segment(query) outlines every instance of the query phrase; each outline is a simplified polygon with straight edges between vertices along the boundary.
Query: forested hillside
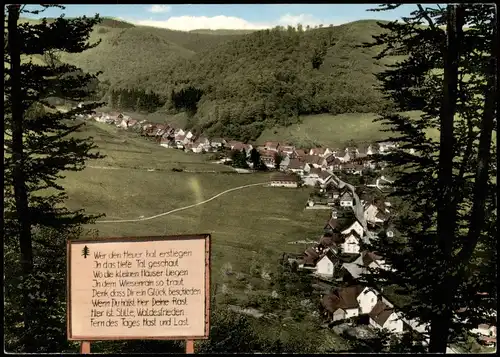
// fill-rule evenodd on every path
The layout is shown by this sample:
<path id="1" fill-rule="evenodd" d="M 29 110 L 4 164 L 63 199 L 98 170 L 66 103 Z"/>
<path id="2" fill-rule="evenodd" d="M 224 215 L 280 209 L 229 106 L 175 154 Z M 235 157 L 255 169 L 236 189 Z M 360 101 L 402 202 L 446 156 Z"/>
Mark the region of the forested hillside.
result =
<path id="1" fill-rule="evenodd" d="M 358 47 L 361 43 L 370 40 L 372 35 L 381 32 L 374 20 L 363 20 L 339 26 L 304 30 L 301 26 L 258 31 L 209 31 L 199 30 L 185 32 L 133 25 L 106 18 L 92 33 L 90 41 L 103 41 L 96 47 L 78 55 L 63 55 L 62 60 L 76 65 L 87 71 L 102 71 L 101 82 L 106 101 L 117 109 L 136 110 L 136 100 L 116 100 L 122 91 L 124 98 L 132 89 L 156 94 L 162 99 L 155 102 L 172 113 L 185 112 L 190 115 L 189 128 L 212 135 L 220 135 L 245 140 L 254 140 L 267 128 L 289 125 L 298 122 L 300 115 L 327 113 L 335 114 L 378 111 L 386 104 L 376 89 L 373 73 L 382 70 L 387 63 L 373 60 L 377 50 Z M 156 105 L 141 105 L 154 111 Z"/>
<path id="2" fill-rule="evenodd" d="M 78 66 L 87 71 L 103 71 L 101 77 L 102 81 L 109 81 L 114 86 L 133 88 L 141 84 L 140 79 L 150 75 L 155 76 L 158 70 L 166 66 L 170 66 L 178 60 L 183 61 L 191 57 L 197 52 L 214 47 L 219 43 L 232 39 L 244 36 L 243 34 L 227 35 L 204 34 L 170 30 L 150 27 L 138 26 L 115 20 L 105 19 L 100 25 L 95 27 L 90 39 L 91 42 L 102 41 L 97 47 L 80 54 L 63 54 L 63 59 Z"/>
<path id="3" fill-rule="evenodd" d="M 284 126 L 297 122 L 299 115 L 325 113 L 374 112 L 383 106 L 383 100 L 374 88 L 375 80 L 373 73 L 382 70 L 383 64 L 373 60 L 374 50 L 361 49 L 355 46 L 368 40 L 377 27 L 374 21 L 362 21 L 341 26 L 305 31 L 301 28 L 275 29 L 255 32 L 237 40 L 223 43 L 216 47 L 200 52 L 187 61 L 163 68 L 158 75 L 139 81 L 149 88 L 164 93 L 170 93 L 170 98 L 182 89 L 188 94 L 201 91 L 201 95 L 191 95 L 194 101 L 187 100 L 179 106 L 174 100 L 171 106 L 178 110 L 189 110 L 195 113 L 191 123 L 194 127 L 214 135 L 222 135 L 252 141 L 267 127 Z"/>

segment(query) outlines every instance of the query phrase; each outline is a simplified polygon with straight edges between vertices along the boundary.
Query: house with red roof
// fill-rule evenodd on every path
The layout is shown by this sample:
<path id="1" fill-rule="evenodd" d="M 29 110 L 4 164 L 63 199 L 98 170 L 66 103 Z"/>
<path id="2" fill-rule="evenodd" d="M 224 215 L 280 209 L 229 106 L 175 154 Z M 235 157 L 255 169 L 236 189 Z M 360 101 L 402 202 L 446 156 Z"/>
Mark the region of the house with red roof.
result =
<path id="1" fill-rule="evenodd" d="M 207 138 L 200 136 L 190 143 L 186 144 L 186 148 L 195 153 L 201 153 L 204 151 L 209 151 L 211 148 L 209 140 Z"/>
<path id="2" fill-rule="evenodd" d="M 307 248 L 302 256 L 298 261 L 298 269 L 316 270 L 316 265 L 318 261 L 320 258 L 320 250 L 316 248 L 312 247 L 308 247 L 310 248 Z"/>
<path id="3" fill-rule="evenodd" d="M 362 174 L 364 167 L 363 165 L 355 163 L 356 162 L 349 162 L 342 165 L 342 171 L 348 174 L 357 175 L 362 175 Z"/>
<path id="4" fill-rule="evenodd" d="M 297 188 L 299 185 L 299 178 L 297 175 L 289 174 L 281 174 L 281 173 L 276 175 L 272 178 L 270 183 L 269 186 L 274 187 L 282 187 Z"/>
<path id="5" fill-rule="evenodd" d="M 295 173 L 301 176 L 304 175 L 304 163 L 298 159 L 290 159 L 290 160 L 288 163 L 287 170 L 291 172 Z"/>
<path id="6" fill-rule="evenodd" d="M 312 167 L 304 178 L 304 184 L 310 186 L 314 186 L 318 184 L 322 187 L 326 187 L 326 186 L 328 179 L 333 175 L 326 171 L 318 168 Z"/>
<path id="7" fill-rule="evenodd" d="M 343 207 L 352 207 L 354 204 L 354 200 L 353 196 L 351 192 L 347 190 L 345 190 L 341 196 L 339 198 L 340 206 Z"/>
<path id="8" fill-rule="evenodd" d="M 187 143 L 183 145 L 183 148 L 184 152 L 195 152 L 195 150 L 197 150 L 194 145 L 193 143 Z"/>
<path id="9" fill-rule="evenodd" d="M 275 142 L 269 141 L 264 144 L 265 149 L 268 150 L 278 152 L 279 146 L 280 148 L 280 144 L 279 142 Z"/>
<path id="10" fill-rule="evenodd" d="M 242 142 L 238 141 L 231 141 L 227 143 L 231 150 L 235 150 L 240 151 L 244 150 L 246 155 L 250 157 L 250 153 L 253 148 L 254 147 L 250 144 L 246 144 Z"/>
<path id="11" fill-rule="evenodd" d="M 281 155 L 289 157 L 293 155 L 295 151 L 295 147 L 292 145 L 282 145 L 284 146 L 279 146 L 279 150 L 278 150 Z"/>
<path id="12" fill-rule="evenodd" d="M 291 158 L 300 159 L 298 160 L 303 160 L 307 154 L 303 149 L 296 149 L 292 155 L 291 154 Z"/>
<path id="13" fill-rule="evenodd" d="M 383 202 L 374 200 L 370 202 L 365 202 L 363 209 L 364 209 L 364 216 L 367 222 L 372 224 L 381 223 L 385 222 L 388 219 L 390 212 L 387 205 Z"/>
<path id="14" fill-rule="evenodd" d="M 371 312 L 377 303 L 379 299 L 380 294 L 374 289 L 369 287 L 365 287 L 362 292 L 358 295 L 357 300 L 360 307 L 360 309 L 359 313 L 362 314 L 367 314 Z"/>
<path id="15" fill-rule="evenodd" d="M 327 162 L 325 158 L 321 156 L 307 155 L 306 155 L 303 160 L 306 163 L 313 167 L 318 168 L 322 168 L 326 169 L 327 167 Z"/>
<path id="16" fill-rule="evenodd" d="M 318 148 L 313 148 L 309 150 L 309 155 L 314 156 L 326 157 L 332 154 L 332 151 L 328 148 L 316 147 Z"/>
<path id="17" fill-rule="evenodd" d="M 179 149 L 183 149 L 185 144 L 186 143 L 184 143 L 186 139 L 185 134 L 176 134 L 174 139 L 177 147 Z"/>
<path id="18" fill-rule="evenodd" d="M 332 171 L 338 171 L 342 169 L 342 161 L 332 154 L 326 157 L 326 167 Z"/>
<path id="19" fill-rule="evenodd" d="M 270 169 L 274 169 L 276 161 L 275 160 L 277 152 L 276 151 L 268 150 L 261 150 L 259 152 L 262 162 Z"/>
<path id="20" fill-rule="evenodd" d="M 380 299 L 369 314 L 369 324 L 375 328 L 380 330 L 385 329 L 393 333 L 403 333 L 403 321 L 398 315 L 393 308 L 389 306 Z"/>
<path id="21" fill-rule="evenodd" d="M 338 289 L 331 293 L 323 296 L 321 300 L 321 304 L 323 308 L 323 313 L 330 321 L 339 321 L 354 317 L 359 315 L 359 305 L 357 298 L 364 290 L 362 286 L 357 285 Z"/>

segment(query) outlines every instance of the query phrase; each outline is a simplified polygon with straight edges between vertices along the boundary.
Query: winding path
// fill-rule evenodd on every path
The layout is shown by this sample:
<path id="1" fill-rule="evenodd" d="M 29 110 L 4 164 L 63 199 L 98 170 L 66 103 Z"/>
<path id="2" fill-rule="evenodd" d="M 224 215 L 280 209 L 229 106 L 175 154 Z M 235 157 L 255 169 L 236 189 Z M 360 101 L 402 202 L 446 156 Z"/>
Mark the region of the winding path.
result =
<path id="1" fill-rule="evenodd" d="M 227 193 L 249 187 L 267 184 L 270 182 L 264 182 L 262 183 L 258 183 L 245 185 L 226 190 L 204 201 L 200 202 L 187 206 L 179 208 L 174 209 L 167 212 L 161 213 L 153 216 L 136 219 L 120 220 L 108 220 L 96 221 L 96 223 L 129 223 L 145 221 L 168 215 L 170 214 L 197 206 L 207 203 Z"/>

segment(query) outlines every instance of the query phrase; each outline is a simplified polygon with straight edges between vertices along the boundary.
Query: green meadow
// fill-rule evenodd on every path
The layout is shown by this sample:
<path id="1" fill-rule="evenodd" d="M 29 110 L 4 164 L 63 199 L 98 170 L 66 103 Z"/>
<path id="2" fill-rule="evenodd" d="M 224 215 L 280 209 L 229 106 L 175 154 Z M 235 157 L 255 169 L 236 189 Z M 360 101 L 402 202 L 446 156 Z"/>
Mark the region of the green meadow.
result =
<path id="1" fill-rule="evenodd" d="M 237 174 L 230 167 L 210 163 L 200 154 L 187 154 L 175 149 L 166 149 L 144 138 L 106 124 L 89 123 L 77 135 L 92 135 L 101 153 L 108 155 L 105 159 L 90 162 L 83 172 L 68 172 L 62 182 L 69 195 L 67 206 L 72 209 L 84 208 L 88 213 L 103 213 L 107 216 L 101 220 L 139 219 L 149 217 L 204 201 L 226 190 L 250 184 L 268 182 L 271 174 Z M 250 264 L 256 264 L 267 269 L 274 269 L 282 253 L 287 251 L 300 252 L 304 246 L 286 244 L 293 241 L 319 238 L 328 213 L 324 211 L 304 210 L 310 189 L 306 188 L 294 189 L 253 186 L 229 192 L 207 203 L 153 219 L 129 223 L 96 223 L 85 228 L 97 229 L 100 236 L 165 235 L 204 233 L 212 233 L 212 267 L 214 284 L 220 283 L 223 276 L 220 272 L 223 266 L 229 264 L 235 272 L 248 275 Z M 170 169 L 181 166 L 201 170 L 215 170 L 220 172 L 175 172 Z"/>
<path id="2" fill-rule="evenodd" d="M 390 137 L 391 133 L 380 130 L 387 128 L 379 122 L 373 122 L 378 116 L 374 113 L 348 113 L 337 115 L 324 114 L 303 116 L 299 124 L 293 124 L 287 127 L 278 127 L 271 129 L 266 129 L 257 140 L 258 143 L 273 140 L 292 143 L 296 145 L 312 146 L 341 147 L 351 140 L 357 143 L 368 143 L 386 139 Z M 439 132 L 436 129 L 428 134 L 437 139 L 439 136 Z M 408 112 L 407 115 L 415 117 L 421 114 L 418 112 Z"/>

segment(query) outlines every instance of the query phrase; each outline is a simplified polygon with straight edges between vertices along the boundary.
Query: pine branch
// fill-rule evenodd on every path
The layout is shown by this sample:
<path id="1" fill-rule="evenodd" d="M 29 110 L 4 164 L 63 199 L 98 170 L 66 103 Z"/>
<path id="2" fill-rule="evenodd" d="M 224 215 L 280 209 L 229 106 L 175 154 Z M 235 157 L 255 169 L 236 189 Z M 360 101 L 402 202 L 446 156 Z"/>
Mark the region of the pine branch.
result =
<path id="1" fill-rule="evenodd" d="M 377 12 L 384 11 L 388 11 L 396 9 L 402 5 L 403 4 L 382 4 L 378 6 L 380 7 L 378 8 L 368 9 L 367 11 Z"/>

